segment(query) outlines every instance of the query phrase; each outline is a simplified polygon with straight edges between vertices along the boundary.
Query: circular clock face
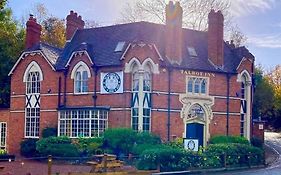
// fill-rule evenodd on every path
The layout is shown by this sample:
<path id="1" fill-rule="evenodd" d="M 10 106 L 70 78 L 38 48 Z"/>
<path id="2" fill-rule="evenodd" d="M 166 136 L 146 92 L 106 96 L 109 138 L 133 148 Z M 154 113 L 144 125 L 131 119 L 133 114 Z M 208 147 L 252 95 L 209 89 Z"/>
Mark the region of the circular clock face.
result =
<path id="1" fill-rule="evenodd" d="M 104 88 L 106 92 L 113 93 L 117 91 L 118 91 L 118 88 L 119 90 L 121 84 L 121 80 L 120 76 L 116 73 L 108 73 L 104 76 L 103 81 L 103 88 Z"/>
<path id="2" fill-rule="evenodd" d="M 188 149 L 193 150 L 195 149 L 195 142 L 193 140 L 189 140 L 191 141 L 188 141 L 187 145 Z"/>

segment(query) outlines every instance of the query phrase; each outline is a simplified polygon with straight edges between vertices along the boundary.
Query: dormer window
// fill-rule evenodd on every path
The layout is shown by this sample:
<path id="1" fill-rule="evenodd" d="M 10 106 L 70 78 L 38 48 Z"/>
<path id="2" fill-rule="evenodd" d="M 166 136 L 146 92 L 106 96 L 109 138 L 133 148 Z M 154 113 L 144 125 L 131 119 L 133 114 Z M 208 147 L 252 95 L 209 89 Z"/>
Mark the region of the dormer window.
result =
<path id="1" fill-rule="evenodd" d="M 189 56 L 193 57 L 197 57 L 198 56 L 196 51 L 194 47 L 187 47 L 187 48 L 189 55 Z"/>
<path id="2" fill-rule="evenodd" d="M 74 79 L 74 93 L 76 94 L 87 93 L 89 90 L 88 85 L 89 79 L 91 76 L 90 70 L 89 67 L 83 62 L 81 61 L 75 65 L 73 69 L 71 74 L 71 78 Z"/>
<path id="3" fill-rule="evenodd" d="M 125 43 L 123 40 L 122 42 L 118 42 L 114 51 L 115 52 L 119 52 L 123 51 L 125 44 Z"/>

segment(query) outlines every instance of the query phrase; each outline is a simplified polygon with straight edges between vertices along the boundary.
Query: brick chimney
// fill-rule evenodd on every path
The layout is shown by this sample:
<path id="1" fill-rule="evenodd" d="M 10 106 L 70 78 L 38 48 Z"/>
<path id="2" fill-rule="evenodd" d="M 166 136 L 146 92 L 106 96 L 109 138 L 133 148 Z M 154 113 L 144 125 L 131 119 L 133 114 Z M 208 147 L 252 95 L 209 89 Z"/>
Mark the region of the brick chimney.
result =
<path id="1" fill-rule="evenodd" d="M 34 45 L 40 42 L 41 32 L 42 28 L 41 25 L 39 25 L 36 21 L 36 19 L 32 16 L 34 15 L 30 15 L 30 17 L 26 24 L 26 36 L 25 47 L 26 49 L 30 48 Z"/>
<path id="2" fill-rule="evenodd" d="M 212 9 L 208 16 L 208 57 L 211 61 L 211 62 L 217 66 L 222 67 L 224 64 L 224 43 L 223 39 L 224 33 L 224 19 L 223 15 L 220 10 L 216 12 L 213 10 Z"/>
<path id="3" fill-rule="evenodd" d="M 78 14 L 73 12 L 75 11 L 70 11 L 70 14 L 67 16 L 66 21 L 67 21 L 66 24 L 66 39 L 67 41 L 71 40 L 71 39 L 73 36 L 76 30 L 81 29 L 83 29 L 85 24 L 85 23 L 82 19 L 82 17 L 77 15 Z"/>
<path id="4" fill-rule="evenodd" d="M 165 9 L 166 13 L 166 31 L 165 52 L 166 56 L 171 63 L 172 64 L 176 64 L 180 65 L 182 61 L 182 45 L 183 41 L 182 36 L 182 18 L 183 12 L 182 7 L 181 7 L 179 2 L 176 2 L 175 4 L 171 1 L 167 4 Z"/>

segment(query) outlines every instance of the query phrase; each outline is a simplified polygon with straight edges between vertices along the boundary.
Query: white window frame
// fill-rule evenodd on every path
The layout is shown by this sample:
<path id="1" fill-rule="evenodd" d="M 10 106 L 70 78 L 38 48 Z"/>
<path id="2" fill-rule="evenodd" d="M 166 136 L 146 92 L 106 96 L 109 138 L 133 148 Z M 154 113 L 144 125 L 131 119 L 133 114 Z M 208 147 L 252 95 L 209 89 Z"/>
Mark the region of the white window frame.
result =
<path id="1" fill-rule="evenodd" d="M 108 115 L 109 111 L 105 110 L 97 109 L 98 110 L 84 109 L 79 109 L 75 110 L 63 110 L 59 111 L 58 124 L 58 136 L 66 136 L 70 138 L 77 138 L 81 137 L 85 138 L 96 137 L 100 137 L 104 131 L 108 128 Z M 89 125 L 88 132 L 88 136 L 84 136 L 85 130 L 85 126 L 86 120 L 88 123 L 88 127 Z M 98 121 L 97 124 L 98 128 L 92 128 L 92 121 Z M 73 121 L 76 121 L 76 132 L 73 132 Z M 79 121 L 83 121 L 83 128 L 79 128 Z M 94 130 L 98 132 L 96 136 L 92 136 L 92 133 Z M 83 129 L 83 134 L 79 136 L 79 130 Z M 79 112 L 82 112 L 83 117 L 77 117 L 79 116 Z M 103 121 L 103 125 L 102 130 L 100 127 L 102 123 L 100 122 Z M 69 122 L 68 124 L 70 125 L 68 129 L 67 126 L 67 121 Z M 88 116 L 86 119 L 86 112 L 88 112 Z M 64 119 L 62 118 L 62 114 L 64 114 Z M 65 114 L 66 113 L 68 113 L 68 118 Z M 96 114 L 97 118 L 94 117 Z M 62 122 L 64 123 L 62 126 Z M 103 117 L 100 116 L 104 115 L 103 116 Z M 76 112 L 76 117 L 75 115 Z"/>
<path id="2" fill-rule="evenodd" d="M 7 148 L 7 122 L 0 122 L 0 145 L 0 149 L 6 150 Z M 5 125 L 4 134 L 3 133 L 2 128 L 3 130 L 3 125 Z M 1 144 L 2 142 L 3 136 L 4 138 L 4 145 Z"/>
<path id="3" fill-rule="evenodd" d="M 192 76 L 191 76 L 187 76 L 186 79 L 186 93 L 189 94 L 195 95 L 208 96 L 209 94 L 209 77 Z M 195 93 L 195 84 L 196 80 L 199 80 L 197 79 L 202 79 L 200 80 L 199 89 L 199 93 Z M 189 92 L 189 81 L 190 79 L 194 79 L 192 85 L 192 92 Z M 205 88 L 205 93 L 202 93 L 202 82 L 205 80 L 206 83 Z"/>
<path id="4" fill-rule="evenodd" d="M 32 61 L 27 67 L 24 74 L 23 81 L 26 85 L 26 95 L 32 96 L 36 96 L 40 98 L 41 84 L 42 79 L 43 81 L 43 73 L 39 65 L 34 61 Z M 25 107 L 25 122 L 24 137 L 27 138 L 39 138 L 40 132 L 40 107 Z M 33 76 L 36 76 L 35 81 L 31 80 Z M 34 114 L 32 117 L 31 112 L 33 110 L 34 110 Z M 30 115 L 27 115 L 28 110 L 30 110 Z M 29 129 L 27 126 L 28 122 L 26 121 L 29 120 Z M 29 130 L 28 135 L 27 133 L 27 129 Z"/>
<path id="5" fill-rule="evenodd" d="M 73 68 L 71 74 L 71 79 L 75 80 L 74 81 L 74 85 L 73 90 L 74 94 L 88 94 L 89 92 L 89 80 L 91 77 L 91 73 L 90 69 L 85 62 L 81 61 L 77 63 Z M 80 82 L 80 90 L 79 92 L 77 88 L 76 90 L 77 78 L 76 80 L 77 76 L 76 78 L 78 72 L 80 72 L 81 80 L 79 80 Z M 83 82 L 85 81 L 87 86 L 87 90 L 85 91 L 83 91 Z M 87 74 L 87 80 L 84 80 L 83 77 L 83 72 L 86 72 Z"/>

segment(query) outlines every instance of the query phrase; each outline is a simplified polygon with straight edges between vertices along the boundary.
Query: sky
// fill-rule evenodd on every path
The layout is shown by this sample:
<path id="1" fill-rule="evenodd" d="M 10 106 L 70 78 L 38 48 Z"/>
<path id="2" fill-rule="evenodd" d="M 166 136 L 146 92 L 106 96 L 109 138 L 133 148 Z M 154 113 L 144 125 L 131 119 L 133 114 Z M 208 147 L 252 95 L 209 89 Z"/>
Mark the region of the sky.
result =
<path id="1" fill-rule="evenodd" d="M 256 65 L 260 64 L 264 69 L 269 70 L 273 68 L 278 64 L 281 64 L 281 0 L 231 0 L 231 11 L 234 21 L 247 38 L 246 46 L 255 57 L 256 59 Z M 13 11 L 15 19 L 21 20 L 23 16 L 27 17 L 32 8 L 38 3 L 43 3 L 51 15 L 61 18 L 65 18 L 71 9 L 73 10 L 83 17 L 83 19 L 95 21 L 102 25 L 108 25 L 113 24 L 121 18 L 121 13 L 125 4 L 134 0 L 58 0 L 9 0 L 8 5 Z"/>

